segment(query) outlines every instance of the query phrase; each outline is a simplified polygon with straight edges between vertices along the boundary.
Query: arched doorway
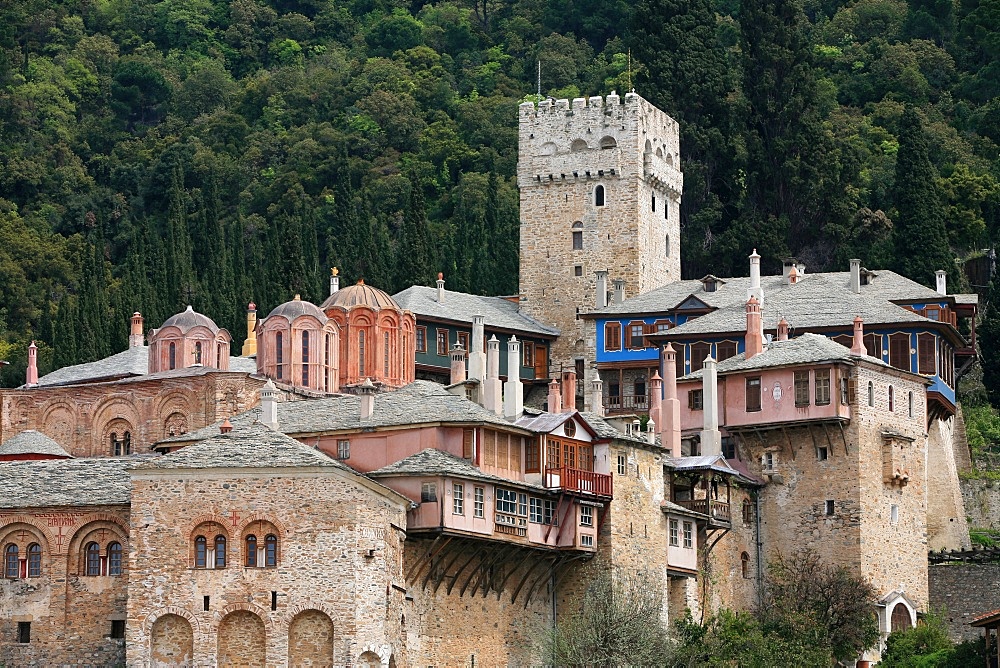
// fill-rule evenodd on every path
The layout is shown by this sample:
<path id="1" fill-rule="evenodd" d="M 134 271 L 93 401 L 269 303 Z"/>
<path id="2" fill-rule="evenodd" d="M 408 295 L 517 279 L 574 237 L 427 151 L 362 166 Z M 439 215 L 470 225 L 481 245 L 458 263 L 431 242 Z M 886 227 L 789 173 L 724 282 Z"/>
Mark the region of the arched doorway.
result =
<path id="1" fill-rule="evenodd" d="M 311 608 L 296 615 L 289 626 L 288 639 L 288 663 L 289 667 L 333 668 L 334 628 L 332 620 L 324 613 Z"/>
<path id="2" fill-rule="evenodd" d="M 266 665 L 266 651 L 265 628 L 263 621 L 253 612 L 238 610 L 227 615 L 219 625 L 218 638 L 217 664 L 220 668 L 261 666 Z"/>
<path id="3" fill-rule="evenodd" d="M 151 630 L 151 640 L 150 665 L 157 668 L 179 667 L 190 665 L 193 655 L 193 632 L 189 621 L 183 617 L 173 614 L 168 614 L 160 617 L 153 623 Z"/>
<path id="4" fill-rule="evenodd" d="M 906 630 L 912 627 L 912 621 L 909 610 L 906 605 L 900 602 L 895 605 L 892 611 L 890 621 L 890 632 Z"/>

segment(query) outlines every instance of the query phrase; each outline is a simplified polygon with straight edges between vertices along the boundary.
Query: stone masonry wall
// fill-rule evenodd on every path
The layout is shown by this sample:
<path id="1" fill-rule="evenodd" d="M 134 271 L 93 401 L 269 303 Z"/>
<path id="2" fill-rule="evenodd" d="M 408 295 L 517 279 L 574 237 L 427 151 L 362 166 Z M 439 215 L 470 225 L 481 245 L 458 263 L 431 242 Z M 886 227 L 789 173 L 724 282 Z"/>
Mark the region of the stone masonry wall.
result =
<path id="1" fill-rule="evenodd" d="M 969 621 L 980 614 L 1000 608 L 1000 563 L 948 563 L 929 566 L 929 589 L 931 609 L 942 616 L 947 626 L 949 634 L 954 641 L 970 640 L 984 635 L 982 630 L 969 626 Z"/>
<path id="2" fill-rule="evenodd" d="M 132 452 L 147 452 L 153 443 L 169 435 L 192 431 L 251 408 L 259 401 L 259 389 L 264 383 L 244 373 L 217 372 L 173 378 L 143 379 L 69 386 L 1 390 L 0 398 L 0 442 L 27 429 L 38 430 L 52 438 L 75 457 L 111 456 L 110 430 L 130 430 Z"/>
<path id="3" fill-rule="evenodd" d="M 964 503 L 964 508 L 968 517 L 968 526 L 977 528 L 1000 529 L 1000 481 L 971 479 L 962 480 L 961 487 Z"/>
<path id="4" fill-rule="evenodd" d="M 595 307 L 595 270 L 609 270 L 609 290 L 614 279 L 625 279 L 628 298 L 680 278 L 679 210 L 681 183 L 678 123 L 637 95 L 629 93 L 623 101 L 616 95 L 541 103 L 520 105 L 518 180 L 521 212 L 520 287 L 523 308 L 535 318 L 562 331 L 550 354 L 553 367 L 573 365 L 573 359 L 585 357 L 587 339 L 594 336 L 576 314 Z M 572 234 L 574 222 L 582 223 L 583 249 L 573 250 Z M 600 184 L 605 190 L 605 205 L 595 205 L 595 189 Z"/>
<path id="5" fill-rule="evenodd" d="M 956 442 L 959 437 L 956 428 L 956 417 L 945 420 L 934 420 L 928 430 L 928 456 L 927 460 L 928 496 L 927 526 L 928 530 L 928 548 L 934 550 L 947 549 L 952 550 L 970 548 L 969 527 L 959 479 L 956 451 L 961 447 L 968 449 L 967 444 Z"/>
<path id="6" fill-rule="evenodd" d="M 108 507 L 21 509 L 14 511 L 0 511 L 0 545 L 17 544 L 21 555 L 25 555 L 28 544 L 37 543 L 42 547 L 41 577 L 0 579 L 0 666 L 115 665 L 123 663 L 125 656 L 124 640 L 110 639 L 112 620 L 125 620 L 128 568 L 119 576 L 85 574 L 84 548 L 89 541 L 99 542 L 104 557 L 109 542 L 117 541 L 128 551 L 128 508 L 123 506 Z M 30 643 L 17 643 L 18 622 L 30 622 Z"/>
<path id="7" fill-rule="evenodd" d="M 366 650 L 395 660 L 396 665 L 408 665 L 401 637 L 404 588 L 402 569 L 405 511 L 400 503 L 345 473 L 323 469 L 263 469 L 250 475 L 244 470 L 138 472 L 133 479 L 133 524 L 128 607 L 128 666 L 151 666 L 151 650 L 162 656 L 185 652 L 186 626 L 172 617 L 169 628 L 179 629 L 168 638 L 154 637 L 157 621 L 171 615 L 184 619 L 192 632 L 192 666 L 215 666 L 220 645 L 237 653 L 229 659 L 234 665 L 279 666 L 327 641 L 307 633 L 291 632 L 300 645 L 289 647 L 290 628 L 303 612 L 311 614 L 312 626 L 324 616 L 333 624 L 332 656 L 312 665 L 350 665 Z M 210 539 L 219 531 L 227 536 L 228 555 L 225 569 L 194 569 L 193 541 L 199 526 L 211 527 Z M 244 567 L 243 535 L 278 531 L 278 568 Z M 256 643 L 263 643 L 266 652 L 243 655 Z M 183 665 L 178 661 L 158 665 Z"/>

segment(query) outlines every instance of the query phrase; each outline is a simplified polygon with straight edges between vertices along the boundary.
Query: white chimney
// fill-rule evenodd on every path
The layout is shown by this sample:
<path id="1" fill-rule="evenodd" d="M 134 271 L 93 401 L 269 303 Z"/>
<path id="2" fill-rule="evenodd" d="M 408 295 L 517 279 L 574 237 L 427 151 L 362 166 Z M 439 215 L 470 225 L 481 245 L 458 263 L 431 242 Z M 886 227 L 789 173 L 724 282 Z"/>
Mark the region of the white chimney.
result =
<path id="1" fill-rule="evenodd" d="M 444 299 L 444 288 L 445 282 L 443 278 L 443 273 L 439 272 L 436 283 L 437 287 L 437 299 L 438 303 L 443 303 Z"/>
<path id="2" fill-rule="evenodd" d="M 590 410 L 601 418 L 605 415 L 603 396 L 603 382 L 600 376 L 599 370 L 595 368 L 593 378 L 591 382 L 593 404 Z"/>
<path id="3" fill-rule="evenodd" d="M 330 287 L 330 295 L 332 295 L 339 291 L 339 277 L 337 267 L 331 268 Z"/>
<path id="4" fill-rule="evenodd" d="M 656 430 L 656 422 L 652 419 L 648 419 L 646 427 L 646 433 L 647 441 L 651 444 L 655 444 Z"/>
<path id="5" fill-rule="evenodd" d="M 612 304 L 619 305 L 624 302 L 624 293 L 626 280 L 622 279 L 614 279 L 613 284 L 613 291 Z"/>
<path id="6" fill-rule="evenodd" d="M 378 391 L 369 378 L 365 378 L 364 382 L 357 387 L 356 391 L 360 398 L 360 416 L 361 420 L 366 420 L 371 418 L 373 413 L 374 408 L 375 394 Z"/>
<path id="7" fill-rule="evenodd" d="M 718 402 L 717 369 L 715 360 L 711 357 L 707 357 L 703 364 L 703 429 L 701 433 L 701 455 L 716 455 L 721 454 L 721 436 L 718 425 Z"/>
<path id="8" fill-rule="evenodd" d="M 271 379 L 268 379 L 266 383 L 260 390 L 261 410 L 260 422 L 276 430 L 278 429 L 277 407 L 278 391 Z"/>
<path id="9" fill-rule="evenodd" d="M 468 364 L 468 379 L 477 380 L 481 382 L 486 378 L 486 356 L 483 350 L 483 341 L 485 340 L 484 329 L 484 315 L 473 315 L 473 322 L 471 334 L 471 340 Z"/>
<path id="10" fill-rule="evenodd" d="M 523 412 L 523 388 L 520 378 L 520 343 L 513 334 L 508 342 L 507 369 L 508 380 L 505 384 L 503 401 L 504 417 L 513 420 L 518 418 Z"/>
<path id="11" fill-rule="evenodd" d="M 860 294 L 860 289 L 861 285 L 860 278 L 860 259 L 850 259 L 850 291 L 855 294 Z"/>
<path id="12" fill-rule="evenodd" d="M 752 296 L 756 297 L 758 302 L 762 304 L 763 298 L 763 292 L 761 286 L 760 257 L 755 248 L 749 257 L 750 263 L 750 285 L 747 291 L 747 301 Z"/>
<path id="13" fill-rule="evenodd" d="M 946 271 L 942 270 L 938 270 L 935 272 L 936 278 L 936 290 L 939 294 L 943 295 L 947 295 L 947 276 Z"/>
<path id="14" fill-rule="evenodd" d="M 607 307 L 608 303 L 608 293 L 607 284 L 608 270 L 600 270 L 595 272 L 596 278 L 596 301 L 595 305 L 597 309 L 601 309 Z"/>
<path id="15" fill-rule="evenodd" d="M 502 387 L 499 378 L 499 342 L 494 334 L 488 342 L 486 360 L 486 377 L 483 390 L 483 407 L 499 415 L 503 410 L 503 404 L 501 398 Z"/>

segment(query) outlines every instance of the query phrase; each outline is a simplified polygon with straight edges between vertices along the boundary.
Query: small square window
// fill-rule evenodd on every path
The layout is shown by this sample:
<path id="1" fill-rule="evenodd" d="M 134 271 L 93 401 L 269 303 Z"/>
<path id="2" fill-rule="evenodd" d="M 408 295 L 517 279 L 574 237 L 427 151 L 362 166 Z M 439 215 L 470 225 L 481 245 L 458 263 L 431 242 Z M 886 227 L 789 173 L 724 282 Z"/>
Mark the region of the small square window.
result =
<path id="1" fill-rule="evenodd" d="M 685 521 L 683 524 L 683 547 L 687 549 L 693 549 L 693 523 Z"/>
<path id="2" fill-rule="evenodd" d="M 484 488 L 476 486 L 474 489 L 474 517 L 479 518 L 484 518 Z"/>
<path id="3" fill-rule="evenodd" d="M 581 534 L 581 546 L 588 547 L 593 547 L 594 543 L 594 539 L 593 535 L 587 534 Z"/>
<path id="4" fill-rule="evenodd" d="M 453 483 L 453 514 L 458 515 L 464 515 L 464 485 L 461 483 Z"/>
<path id="5" fill-rule="evenodd" d="M 422 483 L 421 492 L 421 502 L 437 502 L 436 491 L 436 483 Z"/>
<path id="6" fill-rule="evenodd" d="M 580 511 L 580 525 L 582 526 L 593 527 L 593 510 L 594 510 L 592 506 L 581 506 Z"/>
<path id="7" fill-rule="evenodd" d="M 899 517 L 898 509 L 898 505 L 892 503 L 890 510 L 890 521 L 892 525 L 897 525 Z"/>
<path id="8" fill-rule="evenodd" d="M 830 516 L 834 515 L 835 511 L 835 500 L 825 500 L 825 515 Z"/>
<path id="9" fill-rule="evenodd" d="M 583 269 L 582 265 L 575 265 L 574 268 L 574 276 L 579 277 L 583 276 Z"/>
<path id="10" fill-rule="evenodd" d="M 337 458 L 343 460 L 350 459 L 350 440 L 341 439 L 337 441 Z"/>
<path id="11" fill-rule="evenodd" d="M 698 411 L 703 410 L 703 389 L 698 389 L 688 391 L 689 408 L 694 411 Z"/>
<path id="12" fill-rule="evenodd" d="M 125 639 L 125 620 L 111 620 L 111 627 L 110 638 L 115 639 Z"/>
<path id="13" fill-rule="evenodd" d="M 625 475 L 627 471 L 626 464 L 626 459 L 625 455 L 618 455 L 617 460 L 617 469 L 619 475 Z"/>
<path id="14" fill-rule="evenodd" d="M 18 622 L 18 643 L 30 643 L 30 632 L 31 622 Z"/>
<path id="15" fill-rule="evenodd" d="M 669 545 L 675 547 L 679 546 L 679 521 L 675 519 L 669 519 Z"/>
<path id="16" fill-rule="evenodd" d="M 817 457 L 819 461 L 824 461 L 828 459 L 828 448 L 824 446 L 817 448 Z"/>

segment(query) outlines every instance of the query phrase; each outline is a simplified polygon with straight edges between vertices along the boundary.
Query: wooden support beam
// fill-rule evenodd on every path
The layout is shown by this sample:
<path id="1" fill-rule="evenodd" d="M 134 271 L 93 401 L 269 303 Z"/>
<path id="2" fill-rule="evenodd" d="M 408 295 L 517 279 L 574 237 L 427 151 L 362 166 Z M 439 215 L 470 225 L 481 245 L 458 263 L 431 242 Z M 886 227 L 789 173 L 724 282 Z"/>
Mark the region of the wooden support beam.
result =
<path id="1" fill-rule="evenodd" d="M 842 422 L 838 422 L 838 427 L 839 425 L 841 435 L 845 450 L 845 455 L 850 455 L 849 450 L 845 430 L 844 432 L 844 427 Z"/>
<path id="2" fill-rule="evenodd" d="M 781 430 L 789 446 L 790 453 L 793 461 L 795 460 L 796 456 L 795 450 L 791 440 L 786 430 L 783 426 Z M 763 444 L 763 440 L 761 438 L 762 442 Z"/>
<path id="3" fill-rule="evenodd" d="M 505 588 L 507 583 L 513 575 L 515 573 L 524 566 L 525 563 L 534 556 L 542 556 L 540 555 L 536 555 L 535 551 L 529 548 L 522 548 L 521 551 L 523 553 L 520 559 L 515 566 L 508 571 L 504 576 L 496 590 L 498 602 L 502 598 L 502 594 Z"/>
<path id="4" fill-rule="evenodd" d="M 523 587 L 528 581 L 532 574 L 541 566 L 547 566 L 550 562 L 550 555 L 539 555 L 539 559 L 526 571 L 514 591 L 511 598 L 511 602 L 514 604 Z"/>
<path id="5" fill-rule="evenodd" d="M 451 557 L 442 567 L 440 574 L 435 580 L 433 591 L 436 593 L 441 583 L 451 568 L 464 552 L 467 545 L 465 541 L 459 541 L 459 544 L 452 550 L 454 554 Z M 426 588 L 429 580 L 434 569 L 432 567 L 424 580 L 423 587 Z"/>
<path id="6" fill-rule="evenodd" d="M 479 548 L 473 551 L 469 557 L 462 565 L 456 573 L 454 579 L 449 584 L 446 593 L 450 595 L 455 585 L 459 580 L 461 575 L 472 562 L 482 553 L 491 547 L 491 543 L 488 541 L 483 541 Z M 466 584 L 466 586 L 471 579 L 473 574 L 470 574 Z M 474 569 L 471 573 L 475 573 Z"/>
<path id="7" fill-rule="evenodd" d="M 525 599 L 524 608 L 526 609 L 539 583 L 546 575 L 553 576 L 556 568 L 560 562 L 560 557 L 556 556 L 551 562 L 548 569 L 539 574 L 529 586 Z"/>
<path id="8" fill-rule="evenodd" d="M 827 423 L 823 422 L 822 424 L 824 432 L 825 437 L 828 444 L 830 457 L 834 452 L 834 447 L 827 427 Z"/>
<path id="9" fill-rule="evenodd" d="M 427 560 L 431 558 L 435 548 L 444 536 L 444 533 L 439 533 L 435 538 L 424 554 L 414 566 L 411 572 L 411 575 L 407 577 L 407 581 L 413 581 L 419 577 Z"/>
<path id="10" fill-rule="evenodd" d="M 484 581 L 490 568 L 498 562 L 500 558 L 506 554 L 509 550 L 509 546 L 505 546 L 495 550 L 486 560 L 482 560 L 478 569 L 479 572 L 475 582 L 472 587 L 470 597 L 475 597 L 477 590 Z M 468 582 L 460 591 L 460 598 L 464 595 Z"/>

